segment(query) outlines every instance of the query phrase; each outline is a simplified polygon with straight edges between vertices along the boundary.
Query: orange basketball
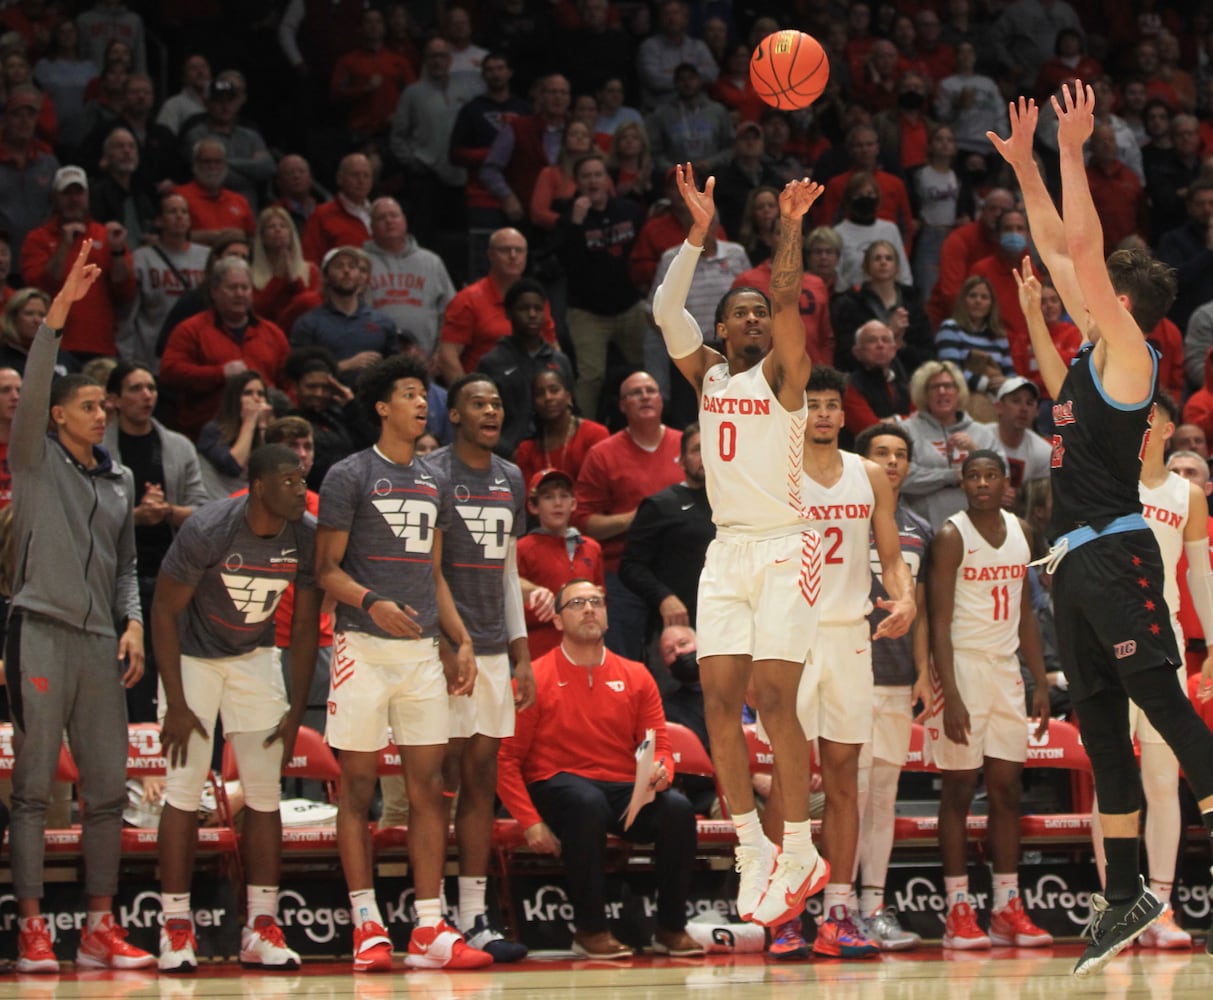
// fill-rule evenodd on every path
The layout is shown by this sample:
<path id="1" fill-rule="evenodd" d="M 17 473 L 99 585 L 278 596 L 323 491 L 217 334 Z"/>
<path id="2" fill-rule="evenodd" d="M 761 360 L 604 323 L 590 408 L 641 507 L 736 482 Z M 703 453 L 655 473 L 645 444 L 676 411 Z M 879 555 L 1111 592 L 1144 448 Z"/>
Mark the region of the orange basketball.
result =
<path id="1" fill-rule="evenodd" d="M 810 106 L 823 92 L 829 80 L 829 65 L 827 56 L 820 43 L 809 34 L 794 30 L 783 30 L 770 34 L 761 40 L 752 55 L 750 65 L 750 78 L 756 92 L 765 103 L 783 110 L 801 109 Z"/>

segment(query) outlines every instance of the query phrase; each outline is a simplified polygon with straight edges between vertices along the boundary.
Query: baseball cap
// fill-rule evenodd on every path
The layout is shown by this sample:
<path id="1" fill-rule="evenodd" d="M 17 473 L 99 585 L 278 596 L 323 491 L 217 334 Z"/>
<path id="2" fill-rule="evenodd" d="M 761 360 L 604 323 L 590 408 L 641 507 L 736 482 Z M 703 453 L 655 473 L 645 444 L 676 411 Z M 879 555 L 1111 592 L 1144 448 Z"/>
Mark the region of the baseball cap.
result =
<path id="1" fill-rule="evenodd" d="M 563 482 L 569 489 L 573 489 L 573 482 L 570 476 L 562 470 L 555 468 L 546 468 L 534 474 L 529 482 L 528 497 L 535 497 L 543 485 L 556 481 Z"/>
<path id="2" fill-rule="evenodd" d="M 1027 388 L 1031 390 L 1033 395 L 1038 399 L 1040 395 L 1038 387 L 1032 382 L 1026 378 L 1021 376 L 1014 376 L 1005 380 L 999 388 L 996 394 L 996 400 L 1000 401 L 1005 397 L 1023 388 Z"/>
<path id="3" fill-rule="evenodd" d="M 344 255 L 352 256 L 363 266 L 369 269 L 371 262 L 369 256 L 361 248 L 350 245 L 341 245 L 331 249 L 323 256 L 321 269 L 322 273 L 326 272 L 330 263 L 338 257 Z"/>
<path id="4" fill-rule="evenodd" d="M 221 77 L 213 81 L 210 87 L 209 96 L 213 99 L 225 99 L 238 96 L 239 92 L 239 88 L 235 81 Z"/>
<path id="5" fill-rule="evenodd" d="M 13 89 L 8 96 L 4 106 L 6 111 L 11 111 L 20 108 L 29 108 L 36 111 L 40 110 L 41 103 L 39 95 L 31 86 L 18 86 Z"/>
<path id="6" fill-rule="evenodd" d="M 79 166 L 68 166 L 62 167 L 55 173 L 52 184 L 53 192 L 61 192 L 74 185 L 79 185 L 88 191 L 88 180 L 85 171 Z"/>
<path id="7" fill-rule="evenodd" d="M 762 128 L 758 123 L 751 121 L 743 121 L 736 127 L 735 134 L 735 138 L 741 138 L 747 132 L 753 132 L 760 135 L 762 134 Z"/>

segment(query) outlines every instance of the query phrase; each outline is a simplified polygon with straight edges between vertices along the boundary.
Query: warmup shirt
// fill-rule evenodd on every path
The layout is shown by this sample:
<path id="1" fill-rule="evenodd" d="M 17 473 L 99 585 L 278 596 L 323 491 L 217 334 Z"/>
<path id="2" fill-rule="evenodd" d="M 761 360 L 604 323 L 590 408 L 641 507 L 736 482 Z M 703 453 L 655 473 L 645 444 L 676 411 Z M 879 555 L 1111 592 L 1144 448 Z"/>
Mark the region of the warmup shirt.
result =
<path id="1" fill-rule="evenodd" d="M 1022 598 L 1028 563 L 1031 558 L 1030 549 L 1018 518 L 1005 511 L 1000 511 L 1006 527 L 1006 539 L 997 549 L 987 541 L 973 524 L 966 511 L 948 518 L 960 533 L 965 553 L 957 572 L 951 634 L 953 649 L 993 655 L 1001 657 L 1019 648 L 1019 628 Z"/>
<path id="2" fill-rule="evenodd" d="M 251 530 L 246 519 L 247 497 L 235 497 L 207 503 L 184 522 L 161 566 L 163 573 L 196 590 L 178 624 L 183 655 L 209 659 L 233 657 L 275 644 L 275 612 L 284 593 L 293 582 L 305 588 L 314 587 L 315 518 L 305 513 L 301 521 L 287 522 L 275 536 L 263 539 Z"/>
<path id="3" fill-rule="evenodd" d="M 861 457 L 850 452 L 839 452 L 843 465 L 842 475 L 832 487 L 823 487 L 805 473 L 803 477 L 804 501 L 812 526 L 822 536 L 823 568 L 822 595 L 820 603 L 821 623 L 847 623 L 862 620 L 871 610 L 871 557 L 870 539 L 874 494 Z"/>
<path id="4" fill-rule="evenodd" d="M 508 653 L 509 642 L 505 622 L 503 582 L 506 558 L 511 540 L 519 538 L 525 529 L 525 489 L 519 467 L 493 454 L 489 469 L 474 469 L 464 464 L 455 454 L 452 446 L 446 446 L 425 457 L 424 461 L 438 472 L 453 497 L 455 516 L 443 539 L 443 571 L 478 656 Z"/>
<path id="5" fill-rule="evenodd" d="M 787 411 L 772 392 L 760 363 L 746 371 L 731 376 L 726 362 L 709 368 L 704 377 L 699 416 L 707 490 L 718 537 L 773 538 L 799 533 L 809 528 L 802 492 L 802 463 L 806 409 L 803 404 L 795 413 Z"/>
<path id="6" fill-rule="evenodd" d="M 879 686 L 912 686 L 918 677 L 913 654 L 913 629 L 896 639 L 884 638 L 872 644 L 872 660 L 875 683 Z M 928 523 L 899 502 L 895 513 L 902 555 L 915 585 L 927 579 L 928 555 L 933 533 Z M 870 551 L 872 582 L 870 598 L 874 606 L 869 618 L 872 634 L 889 613 L 875 606 L 876 599 L 890 597 L 882 581 L 882 569 L 873 538 Z"/>
<path id="7" fill-rule="evenodd" d="M 438 617 L 431 556 L 436 529 L 448 532 L 454 517 L 450 491 L 439 471 L 416 458 L 406 466 L 391 462 L 374 446 L 350 456 L 333 466 L 321 487 L 319 525 L 348 533 L 348 543 L 341 566 L 355 581 L 388 599 L 413 608 L 424 639 L 438 637 Z M 394 638 L 379 628 L 363 608 L 337 603 L 335 632 L 356 631 L 384 638 Z"/>

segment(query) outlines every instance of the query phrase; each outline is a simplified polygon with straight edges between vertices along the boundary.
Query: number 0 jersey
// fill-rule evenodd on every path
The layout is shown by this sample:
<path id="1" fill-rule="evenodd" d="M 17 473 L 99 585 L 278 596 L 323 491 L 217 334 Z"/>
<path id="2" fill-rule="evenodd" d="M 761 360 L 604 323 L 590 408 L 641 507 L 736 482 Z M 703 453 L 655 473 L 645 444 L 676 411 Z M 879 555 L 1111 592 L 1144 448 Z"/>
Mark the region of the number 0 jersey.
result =
<path id="1" fill-rule="evenodd" d="M 871 589 L 870 532 L 874 495 L 862 458 L 850 452 L 840 452 L 843 468 L 840 478 L 832 487 L 825 488 L 803 472 L 802 490 L 810 523 L 822 537 L 822 596 L 820 601 L 821 623 L 850 623 L 864 618 L 872 609 L 870 594 Z"/>
<path id="2" fill-rule="evenodd" d="M 737 535 L 752 538 L 771 538 L 799 532 L 808 528 L 801 493 L 802 465 L 806 411 L 804 404 L 794 414 L 783 407 L 766 380 L 761 363 L 746 371 L 731 375 L 725 362 L 706 371 L 700 403 L 701 444 L 708 492 L 718 536 Z"/>
<path id="3" fill-rule="evenodd" d="M 1006 528 L 1006 539 L 997 549 L 987 541 L 973 524 L 966 511 L 962 511 L 947 519 L 960 531 L 963 548 L 962 561 L 957 571 L 952 626 L 953 649 L 1001 656 L 1018 649 L 1021 604 L 1030 554 L 1030 548 L 1018 518 L 1005 511 L 1001 512 Z"/>

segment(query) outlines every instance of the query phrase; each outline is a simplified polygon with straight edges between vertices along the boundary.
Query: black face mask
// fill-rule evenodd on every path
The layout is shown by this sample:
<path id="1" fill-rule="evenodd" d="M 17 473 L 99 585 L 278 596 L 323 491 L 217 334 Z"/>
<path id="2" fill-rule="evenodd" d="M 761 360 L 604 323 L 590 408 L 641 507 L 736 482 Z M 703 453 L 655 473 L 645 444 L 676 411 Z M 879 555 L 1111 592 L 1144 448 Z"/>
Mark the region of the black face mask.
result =
<path id="1" fill-rule="evenodd" d="M 923 107 L 925 103 L 925 95 L 914 91 L 910 91 L 901 93 L 898 98 L 899 107 L 906 110 L 917 110 Z"/>
<path id="2" fill-rule="evenodd" d="M 699 668 L 696 652 L 691 651 L 678 654 L 669 666 L 670 673 L 680 684 L 691 685 L 699 683 Z"/>
<path id="3" fill-rule="evenodd" d="M 866 195 L 853 198 L 851 202 L 851 213 L 858 221 L 870 221 L 875 218 L 879 197 Z"/>
<path id="4" fill-rule="evenodd" d="M 966 175 L 970 185 L 977 186 L 983 183 L 986 179 L 987 175 L 987 170 L 980 168 L 967 170 Z"/>

